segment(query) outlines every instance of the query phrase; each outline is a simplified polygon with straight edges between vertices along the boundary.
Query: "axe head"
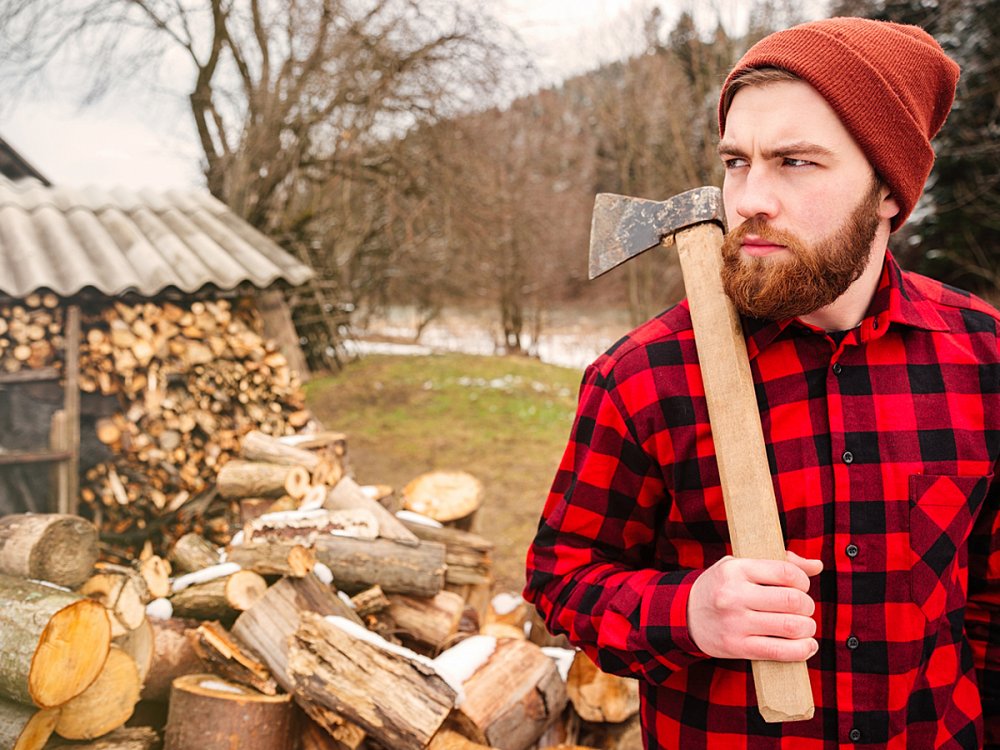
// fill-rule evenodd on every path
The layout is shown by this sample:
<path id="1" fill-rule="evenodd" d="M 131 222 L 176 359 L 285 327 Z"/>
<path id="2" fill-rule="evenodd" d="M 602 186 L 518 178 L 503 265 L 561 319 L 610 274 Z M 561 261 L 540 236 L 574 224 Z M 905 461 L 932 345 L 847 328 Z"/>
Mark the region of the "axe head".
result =
<path id="1" fill-rule="evenodd" d="M 725 227 L 721 189 L 709 186 L 697 188 L 680 194 L 663 202 L 659 202 L 606 193 L 596 195 L 592 221 L 589 262 L 589 278 L 593 279 L 626 261 L 660 244 L 670 244 L 677 232 L 696 224 L 713 221 Z"/>

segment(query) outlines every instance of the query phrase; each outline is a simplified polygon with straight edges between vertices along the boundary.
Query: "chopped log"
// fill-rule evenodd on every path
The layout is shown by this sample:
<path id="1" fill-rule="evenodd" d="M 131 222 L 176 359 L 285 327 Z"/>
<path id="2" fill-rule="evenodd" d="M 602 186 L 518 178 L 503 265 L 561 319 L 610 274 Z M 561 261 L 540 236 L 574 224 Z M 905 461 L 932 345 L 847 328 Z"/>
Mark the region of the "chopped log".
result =
<path id="1" fill-rule="evenodd" d="M 244 542 L 265 541 L 282 541 L 311 547 L 320 536 L 335 535 L 369 540 L 377 538 L 379 534 L 379 523 L 374 513 L 367 509 L 346 509 L 333 511 L 321 508 L 308 511 L 298 510 L 283 512 L 271 512 L 250 521 L 244 526 Z"/>
<path id="2" fill-rule="evenodd" d="M 106 609 L 97 602 L 58 588 L 0 574 L 0 653 L 4 654 L 0 668 L 0 694 L 18 702 L 48 708 L 59 706 L 83 692 L 99 675 L 110 648 L 111 628 Z"/>
<path id="3" fill-rule="evenodd" d="M 640 717 L 637 715 L 619 724 L 604 723 L 596 724 L 585 724 L 582 728 L 579 741 L 584 743 L 588 746 L 610 750 L 631 750 L 642 746 L 643 740 Z"/>
<path id="4" fill-rule="evenodd" d="M 639 712 L 639 697 L 637 681 L 601 672 L 583 652 L 577 652 L 569 671 L 566 688 L 568 697 L 577 713 L 584 721 L 606 723 L 622 723 Z"/>
<path id="5" fill-rule="evenodd" d="M 90 577 L 79 589 L 79 593 L 99 602 L 107 608 L 111 618 L 112 636 L 117 637 L 140 626 L 145 619 L 145 606 L 150 600 L 150 594 L 142 576 L 134 570 L 120 566 L 104 566 L 101 571 Z"/>
<path id="6" fill-rule="evenodd" d="M 343 750 L 345 746 L 332 737 L 326 730 L 314 721 L 298 707 L 297 723 L 299 730 L 299 750 Z"/>
<path id="7" fill-rule="evenodd" d="M 135 663 L 139 678 L 140 684 L 144 684 L 149 672 L 154 658 L 155 634 L 151 623 L 147 617 L 140 626 L 124 634 L 113 639 L 113 645 L 129 655 Z"/>
<path id="8" fill-rule="evenodd" d="M 154 655 L 141 692 L 142 699 L 146 701 L 165 701 L 169 698 L 171 682 L 177 677 L 188 674 L 205 672 L 206 666 L 199 657 L 187 633 L 196 629 L 201 623 L 177 618 L 164 620 L 150 620 L 154 637 Z"/>
<path id="9" fill-rule="evenodd" d="M 267 588 L 267 582 L 258 574 L 248 570 L 240 570 L 230 575 L 214 579 L 205 583 L 192 585 L 173 594 L 170 598 L 176 616 L 184 618 L 207 620 L 218 619 L 222 620 L 231 619 L 239 612 L 247 610 L 262 596 Z"/>
<path id="10" fill-rule="evenodd" d="M 251 608 L 239 616 L 232 629 L 232 633 L 256 652 L 270 670 L 273 677 L 286 692 L 295 693 L 295 685 L 289 670 L 289 642 L 298 630 L 301 613 L 308 611 L 323 615 L 336 615 L 350 619 L 361 626 L 361 621 L 353 611 L 312 574 L 301 579 L 283 578 L 268 589 L 263 597 Z M 366 736 L 364 730 L 335 713 L 295 696 L 296 700 L 308 715 L 343 745 L 353 750 L 359 746 Z"/>
<path id="11" fill-rule="evenodd" d="M 245 460 L 303 467 L 311 474 L 315 471 L 321 460 L 318 454 L 302 448 L 289 445 L 283 441 L 257 430 L 252 430 L 243 436 L 241 454 Z"/>
<path id="12" fill-rule="evenodd" d="M 407 646 L 428 648 L 435 654 L 450 645 L 458 631 L 459 623 L 465 608 L 465 602 L 460 596 L 451 592 L 443 591 L 430 598 L 422 598 L 399 595 L 389 596 L 390 604 L 388 609 L 380 618 L 387 616 L 398 629 L 396 632 Z"/>
<path id="13" fill-rule="evenodd" d="M 451 712 L 456 694 L 431 667 L 372 643 L 375 637 L 359 626 L 353 633 L 312 612 L 304 612 L 289 653 L 289 671 L 299 697 L 345 717 L 359 725 L 376 741 L 395 750 L 420 750 L 426 746 Z M 359 674 L 365 674 L 364 682 L 357 679 Z M 358 632 L 368 634 L 359 638 Z"/>
<path id="14" fill-rule="evenodd" d="M 220 496 L 224 498 L 266 497 L 278 497 L 284 494 L 297 499 L 302 497 L 310 484 L 309 473 L 302 467 L 272 463 L 256 462 L 234 459 L 227 462 L 218 473 L 216 483 Z"/>
<path id="15" fill-rule="evenodd" d="M 168 719 L 164 739 L 164 750 L 232 750 L 236 748 L 252 748 L 256 750 L 292 750 L 294 737 L 292 704 L 288 695 L 264 695 L 242 685 L 230 682 L 210 674 L 186 675 L 176 679 L 172 686 Z"/>
<path id="16" fill-rule="evenodd" d="M 168 558 L 177 573 L 189 573 L 213 566 L 220 562 L 220 555 L 218 549 L 198 534 L 188 533 L 179 538 L 169 553 Z"/>
<path id="17" fill-rule="evenodd" d="M 152 555 L 140 563 L 139 572 L 146 584 L 147 589 L 151 598 L 160 598 L 167 597 L 170 592 L 170 582 L 169 578 L 172 571 L 170 563 L 166 560 L 156 555 Z"/>
<path id="18" fill-rule="evenodd" d="M 511 638 L 525 640 L 528 638 L 524 631 L 510 624 L 497 622 L 487 623 L 481 627 L 479 632 L 481 635 L 490 636 L 498 639 L 505 638 Z"/>
<path id="19" fill-rule="evenodd" d="M 42 709 L 0 699 L 0 747 L 15 750 L 41 750 L 46 744 L 54 729 L 59 709 Z"/>
<path id="20" fill-rule="evenodd" d="M 281 443 L 303 449 L 315 449 L 326 448 L 331 450 L 335 455 L 342 456 L 346 453 L 346 442 L 347 438 L 346 433 L 329 431 L 282 436 L 278 438 Z"/>
<path id="21" fill-rule="evenodd" d="M 369 615 L 376 614 L 388 608 L 391 602 L 380 587 L 376 585 L 370 588 L 360 592 L 351 598 L 351 602 L 355 611 L 359 617 L 364 618 Z"/>
<path id="22" fill-rule="evenodd" d="M 429 517 L 444 524 L 450 524 L 465 530 L 471 530 L 483 497 L 483 485 L 477 478 L 467 472 L 455 471 L 434 471 L 420 475 L 407 484 L 402 491 L 404 508 Z"/>
<path id="23" fill-rule="evenodd" d="M 55 740 L 46 746 L 46 750 L 110 750 L 154 750 L 159 747 L 160 741 L 159 735 L 153 727 L 143 726 L 141 727 L 129 727 L 117 729 L 104 737 L 91 742 L 84 743 Z"/>
<path id="24" fill-rule="evenodd" d="M 75 588 L 89 577 L 98 558 L 98 533 L 93 524 L 77 516 L 57 514 L 12 514 L 0 518 L 0 573 L 27 578 L 49 581 L 58 585 Z"/>
<path id="25" fill-rule="evenodd" d="M 194 650 L 211 671 L 231 681 L 251 687 L 263 694 L 270 695 L 277 695 L 277 683 L 266 666 L 255 658 L 218 623 L 205 621 L 191 635 Z"/>
<path id="26" fill-rule="evenodd" d="M 559 716 L 567 702 L 566 689 L 553 661 L 535 645 L 523 640 L 505 639 L 496 642 L 496 649 L 486 662 L 462 685 L 465 697 L 459 709 L 478 730 L 478 736 L 471 737 L 476 741 L 493 746 L 501 746 L 508 750 L 525 750 L 535 743 L 547 726 Z"/>
<path id="27" fill-rule="evenodd" d="M 332 536 L 317 539 L 314 550 L 318 561 L 329 567 L 339 588 L 355 592 L 378 584 L 385 592 L 430 597 L 435 596 L 444 587 L 445 567 L 445 546 L 434 542 L 421 542 L 415 547 L 385 539 L 367 541 Z"/>
<path id="28" fill-rule="evenodd" d="M 366 509 L 373 512 L 378 521 L 379 533 L 381 537 L 413 545 L 417 545 L 419 541 L 415 534 L 409 529 L 382 505 L 367 495 L 354 480 L 349 477 L 344 477 L 328 492 L 324 507 L 329 510 Z"/>
<path id="29" fill-rule="evenodd" d="M 454 585 L 469 585 L 492 584 L 492 555 L 495 544 L 478 534 L 450 527 L 438 528 L 403 520 L 404 525 L 422 541 L 431 541 L 444 544 L 446 548 L 446 583 Z"/>
<path id="30" fill-rule="evenodd" d="M 245 570 L 249 570 L 261 575 L 287 575 L 295 577 L 303 577 L 312 571 L 316 563 L 315 554 L 305 546 L 294 542 L 255 541 L 231 547 L 227 550 L 227 560 L 238 564 Z"/>
<path id="31" fill-rule="evenodd" d="M 65 739 L 88 740 L 96 738 L 122 726 L 131 716 L 139 700 L 141 686 L 137 668 L 131 657 L 119 648 L 112 647 L 103 668 L 95 681 L 82 693 L 61 706 L 55 728 L 56 733 Z"/>

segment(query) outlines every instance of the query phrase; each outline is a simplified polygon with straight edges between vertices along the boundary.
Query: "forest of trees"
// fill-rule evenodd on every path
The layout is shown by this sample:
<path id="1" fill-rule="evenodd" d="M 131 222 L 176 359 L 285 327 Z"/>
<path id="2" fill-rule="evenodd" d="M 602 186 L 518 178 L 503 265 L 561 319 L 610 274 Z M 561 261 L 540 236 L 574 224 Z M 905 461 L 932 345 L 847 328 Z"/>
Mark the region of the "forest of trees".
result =
<path id="1" fill-rule="evenodd" d="M 596 282 L 586 281 L 586 254 L 594 193 L 611 191 L 660 200 L 698 185 L 722 183 L 716 151 L 716 96 L 726 73 L 748 46 L 770 30 L 797 21 L 790 2 L 758 2 L 748 27 L 736 35 L 722 22 L 706 33 L 687 12 L 669 22 L 655 5 L 631 20 L 637 32 L 621 60 L 527 95 L 515 96 L 528 79 L 529 63 L 514 37 L 479 7 L 455 0 L 19 0 L 0 12 L 0 79 L 5 87 L 24 85 L 69 45 L 95 52 L 94 97 L 121 78 L 151 67 L 154 59 L 187 66 L 191 73 L 187 94 L 201 144 L 207 188 L 258 228 L 266 231 L 336 284 L 340 300 L 364 311 L 390 304 L 415 305 L 427 322 L 448 305 L 484 305 L 493 310 L 506 348 L 519 352 L 555 306 L 578 303 L 627 307 L 636 322 L 675 302 L 684 292 L 670 254 L 651 253 Z M 1000 0 L 839 0 L 830 11 L 919 24 L 931 32 L 964 67 L 958 102 L 937 146 L 940 157 L 923 203 L 893 246 L 905 265 L 990 295 L 1000 281 L 1000 196 L 995 187 L 1000 178 L 1000 40 Z"/>

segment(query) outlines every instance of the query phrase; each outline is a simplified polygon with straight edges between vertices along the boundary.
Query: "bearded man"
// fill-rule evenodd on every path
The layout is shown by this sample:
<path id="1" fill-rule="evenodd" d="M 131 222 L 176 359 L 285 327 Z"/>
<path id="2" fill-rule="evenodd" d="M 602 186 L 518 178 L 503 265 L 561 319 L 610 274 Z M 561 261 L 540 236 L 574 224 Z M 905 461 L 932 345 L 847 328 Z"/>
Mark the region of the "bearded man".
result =
<path id="1" fill-rule="evenodd" d="M 575 425 L 528 555 L 525 597 L 539 608 L 551 632 L 564 634 L 607 672 L 639 679 L 645 748 L 969 748 L 1000 744 L 1000 544 L 996 466 L 1000 450 L 1000 314 L 974 296 L 901 269 L 887 249 L 888 239 L 910 216 L 932 167 L 934 138 L 952 106 L 959 70 L 930 36 L 917 27 L 841 17 L 797 26 L 769 36 L 749 50 L 724 83 L 719 108 L 725 208 L 730 229 L 724 245 L 723 284 L 741 314 L 787 553 L 787 562 L 733 559 L 688 307 L 684 301 L 629 334 L 586 370 Z M 749 660 L 806 661 L 817 711 L 810 720 L 767 725 L 757 711 Z"/>

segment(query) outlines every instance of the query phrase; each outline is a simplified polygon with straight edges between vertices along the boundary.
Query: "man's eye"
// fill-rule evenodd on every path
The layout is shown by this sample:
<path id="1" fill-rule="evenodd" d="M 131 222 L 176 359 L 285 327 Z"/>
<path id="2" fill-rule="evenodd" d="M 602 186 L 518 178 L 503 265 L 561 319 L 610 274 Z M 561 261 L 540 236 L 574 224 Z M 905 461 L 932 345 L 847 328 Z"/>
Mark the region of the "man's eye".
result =
<path id="1" fill-rule="evenodd" d="M 726 170 L 741 168 L 747 166 L 747 160 L 742 158 L 728 158 L 723 160 L 724 166 Z"/>
<path id="2" fill-rule="evenodd" d="M 785 157 L 784 162 L 786 166 L 795 167 L 811 166 L 814 163 L 804 159 L 786 158 Z"/>

